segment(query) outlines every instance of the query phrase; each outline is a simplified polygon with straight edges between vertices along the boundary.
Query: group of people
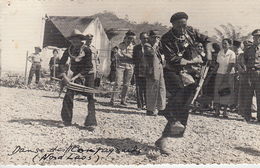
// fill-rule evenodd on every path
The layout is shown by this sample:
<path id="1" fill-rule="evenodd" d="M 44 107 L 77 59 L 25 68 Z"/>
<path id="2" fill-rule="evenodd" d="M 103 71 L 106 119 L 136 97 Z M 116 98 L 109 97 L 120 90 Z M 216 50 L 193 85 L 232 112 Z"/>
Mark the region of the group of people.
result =
<path id="1" fill-rule="evenodd" d="M 134 41 L 135 37 L 134 33 L 130 31 L 127 32 L 123 42 L 119 44 L 114 55 L 117 61 L 117 65 L 115 69 L 115 81 L 114 90 L 117 90 L 122 84 L 121 105 L 126 105 L 126 98 L 127 90 L 133 75 L 136 83 L 136 92 L 137 106 L 138 110 L 146 109 L 146 115 L 163 115 L 168 121 L 161 136 L 155 144 L 160 148 L 162 153 L 169 153 L 165 146 L 167 137 L 182 137 L 185 131 L 190 108 L 190 104 L 203 73 L 207 73 L 205 81 L 200 93 L 209 96 L 207 101 L 200 103 L 207 108 L 213 102 L 215 111 L 214 116 L 218 117 L 223 106 L 223 118 L 228 118 L 227 109 L 235 110 L 244 117 L 248 121 L 255 121 L 260 122 L 260 108 L 257 112 L 257 118 L 252 117 L 251 110 L 252 99 L 255 92 L 260 107 L 259 87 L 257 83 L 259 79 L 260 67 L 260 48 L 260 29 L 255 30 L 252 34 L 254 41 L 252 42 L 245 41 L 243 46 L 239 41 L 226 38 L 222 40 L 222 50 L 218 43 L 211 44 L 207 36 L 199 33 L 191 27 L 187 26 L 188 15 L 183 12 L 173 14 L 170 20 L 172 27 L 168 32 L 161 36 L 159 30 L 150 30 L 150 33 L 144 32 L 139 35 L 141 43 L 136 45 Z M 116 96 L 113 94 L 110 101 L 111 105 L 115 105 Z M 204 70 L 208 65 L 209 71 Z"/>
<path id="2" fill-rule="evenodd" d="M 150 116 L 158 115 L 162 115 L 167 119 L 167 123 L 162 133 L 162 136 L 154 143 L 163 154 L 171 154 L 171 152 L 167 147 L 167 138 L 172 137 L 182 137 L 186 129 L 190 109 L 190 105 L 198 84 L 205 69 L 208 65 L 211 75 L 207 81 L 206 89 L 202 89 L 203 94 L 211 95 L 213 101 L 215 106 L 215 117 L 220 115 L 221 106 L 224 106 L 223 117 L 227 119 L 227 107 L 237 106 L 239 113 L 245 117 L 247 121 L 252 120 L 251 110 L 252 98 L 255 91 L 259 108 L 260 106 L 260 86 L 258 86 L 260 71 L 260 28 L 252 32 L 254 39 L 252 44 L 245 43 L 243 52 L 240 46 L 240 41 L 233 42 L 229 39 L 222 39 L 222 49 L 216 44 L 211 45 L 208 37 L 198 32 L 190 26 L 187 26 L 188 16 L 185 12 L 177 12 L 169 19 L 173 27 L 162 36 L 158 30 L 151 30 L 149 32 L 143 32 L 139 35 L 141 43 L 136 45 L 135 40 L 136 36 L 135 33 L 129 30 L 125 35 L 123 42 L 113 49 L 112 61 L 117 60 L 110 75 L 115 81 L 113 89 L 115 91 L 122 89 L 120 101 L 120 105 L 127 105 L 126 99 L 129 86 L 134 75 L 136 87 L 137 106 L 138 110 L 146 109 L 146 114 Z M 95 74 L 97 66 L 92 60 L 97 53 L 95 49 L 89 46 L 93 37 L 92 35 L 84 35 L 75 29 L 67 39 L 72 43 L 65 51 L 59 62 L 60 75 L 66 83 L 73 82 L 84 85 L 88 87 L 94 87 Z M 63 106 L 61 111 L 61 115 L 63 122 L 62 126 L 67 126 L 71 125 L 73 110 L 73 98 L 76 91 L 68 88 L 63 101 Z M 88 114 L 85 121 L 84 126 L 93 128 L 98 125 L 95 115 L 95 102 L 92 93 L 82 93 L 88 97 Z M 70 57 L 70 69 L 73 73 L 73 77 L 69 77 L 65 72 L 65 64 Z M 114 105 L 118 97 L 118 93 L 114 92 L 111 96 L 110 105 Z M 260 121 L 260 107 L 257 111 L 257 120 Z"/>

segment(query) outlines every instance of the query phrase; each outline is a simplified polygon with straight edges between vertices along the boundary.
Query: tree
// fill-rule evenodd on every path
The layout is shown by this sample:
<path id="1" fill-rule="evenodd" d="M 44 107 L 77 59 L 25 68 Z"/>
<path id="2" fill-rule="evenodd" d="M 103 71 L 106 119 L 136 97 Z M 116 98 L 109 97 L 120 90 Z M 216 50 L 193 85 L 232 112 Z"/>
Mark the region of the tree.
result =
<path id="1" fill-rule="evenodd" d="M 244 39 L 248 37 L 248 35 L 243 35 L 242 32 L 242 27 L 238 26 L 235 26 L 230 23 L 226 24 L 228 25 L 220 25 L 221 29 L 219 29 L 215 28 L 215 30 L 217 34 L 217 36 L 216 36 L 218 40 L 223 40 L 225 38 L 230 38 L 232 40 L 239 40 L 241 41 L 246 40 Z"/>

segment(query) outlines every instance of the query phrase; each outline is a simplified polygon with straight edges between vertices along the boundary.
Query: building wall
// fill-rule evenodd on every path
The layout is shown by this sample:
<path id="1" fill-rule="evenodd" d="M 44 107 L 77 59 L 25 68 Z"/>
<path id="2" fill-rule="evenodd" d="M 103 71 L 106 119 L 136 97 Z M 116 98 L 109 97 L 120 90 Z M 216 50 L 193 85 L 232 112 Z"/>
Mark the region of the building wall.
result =
<path id="1" fill-rule="evenodd" d="M 100 64 L 99 69 L 100 73 L 105 74 L 103 75 L 108 75 L 110 71 L 110 43 L 102 26 L 98 18 L 96 18 L 86 29 L 83 33 L 84 34 L 90 34 L 94 35 L 92 43 L 96 48 L 98 50 L 100 59 Z"/>

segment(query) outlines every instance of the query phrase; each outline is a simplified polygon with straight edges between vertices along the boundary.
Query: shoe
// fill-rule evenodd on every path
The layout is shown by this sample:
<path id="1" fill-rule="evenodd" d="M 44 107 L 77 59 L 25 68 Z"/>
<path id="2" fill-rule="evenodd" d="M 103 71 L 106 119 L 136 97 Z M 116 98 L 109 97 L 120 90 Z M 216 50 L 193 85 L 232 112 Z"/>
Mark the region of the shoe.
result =
<path id="1" fill-rule="evenodd" d="M 166 137 L 162 137 L 160 138 L 155 142 L 155 146 L 159 148 L 161 154 L 164 154 L 168 156 L 172 154 L 172 151 L 168 149 L 167 148 L 167 142 L 165 141 L 167 141 Z"/>
<path id="2" fill-rule="evenodd" d="M 114 101 L 111 100 L 109 104 L 112 106 L 116 105 L 115 104 Z"/>
<path id="3" fill-rule="evenodd" d="M 213 116 L 216 117 L 218 117 L 220 114 L 219 110 L 218 112 L 217 110 Z"/>
<path id="4" fill-rule="evenodd" d="M 223 115 L 223 118 L 230 118 L 226 115 Z"/>
<path id="5" fill-rule="evenodd" d="M 137 111 L 141 111 L 143 109 L 141 108 L 137 108 Z"/>
<path id="6" fill-rule="evenodd" d="M 121 101 L 121 103 L 119 104 L 126 106 L 127 105 L 125 101 Z"/>
<path id="7" fill-rule="evenodd" d="M 82 130 L 94 131 L 95 130 L 97 126 L 93 125 L 89 126 L 88 125 L 84 125 L 79 127 L 78 128 Z"/>
<path id="8" fill-rule="evenodd" d="M 164 116 L 164 110 L 159 110 L 158 113 L 159 114 L 157 115 Z"/>
<path id="9" fill-rule="evenodd" d="M 147 111 L 146 114 L 148 116 L 156 116 L 156 114 L 152 111 Z"/>
<path id="10" fill-rule="evenodd" d="M 245 117 L 246 122 L 253 122 L 254 120 L 250 117 Z"/>
<path id="11" fill-rule="evenodd" d="M 69 126 L 73 125 L 69 122 L 64 122 L 60 124 L 59 123 L 58 127 L 63 127 Z"/>

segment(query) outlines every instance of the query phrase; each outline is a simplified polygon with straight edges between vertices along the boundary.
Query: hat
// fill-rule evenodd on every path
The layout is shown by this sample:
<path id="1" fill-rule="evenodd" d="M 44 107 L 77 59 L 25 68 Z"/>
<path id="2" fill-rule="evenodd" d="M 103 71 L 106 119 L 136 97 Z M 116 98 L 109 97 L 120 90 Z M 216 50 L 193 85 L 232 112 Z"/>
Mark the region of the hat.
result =
<path id="1" fill-rule="evenodd" d="M 161 37 L 161 36 L 158 30 L 150 30 L 149 35 L 150 36 Z"/>
<path id="2" fill-rule="evenodd" d="M 260 29 L 257 29 L 253 31 L 252 34 L 253 36 L 260 35 Z"/>
<path id="3" fill-rule="evenodd" d="M 134 33 L 130 30 L 124 35 L 129 36 L 135 36 L 135 33 Z"/>
<path id="4" fill-rule="evenodd" d="M 184 12 L 178 12 L 174 14 L 173 14 L 170 20 L 171 24 L 172 23 L 177 20 L 184 19 L 188 19 L 188 15 Z"/>
<path id="5" fill-rule="evenodd" d="M 33 48 L 38 49 L 40 50 L 40 53 L 42 51 L 41 47 L 37 46 Z"/>
<path id="6" fill-rule="evenodd" d="M 253 44 L 254 43 L 248 40 L 244 41 L 243 44 L 245 46 L 249 46 Z"/>
<path id="7" fill-rule="evenodd" d="M 70 36 L 65 38 L 69 40 L 70 40 L 74 38 L 81 38 L 79 39 L 85 40 L 86 38 L 78 29 L 74 29 Z"/>
<path id="8" fill-rule="evenodd" d="M 92 34 L 88 34 L 84 37 L 86 37 L 86 39 L 91 40 L 93 39 L 93 35 Z"/>

